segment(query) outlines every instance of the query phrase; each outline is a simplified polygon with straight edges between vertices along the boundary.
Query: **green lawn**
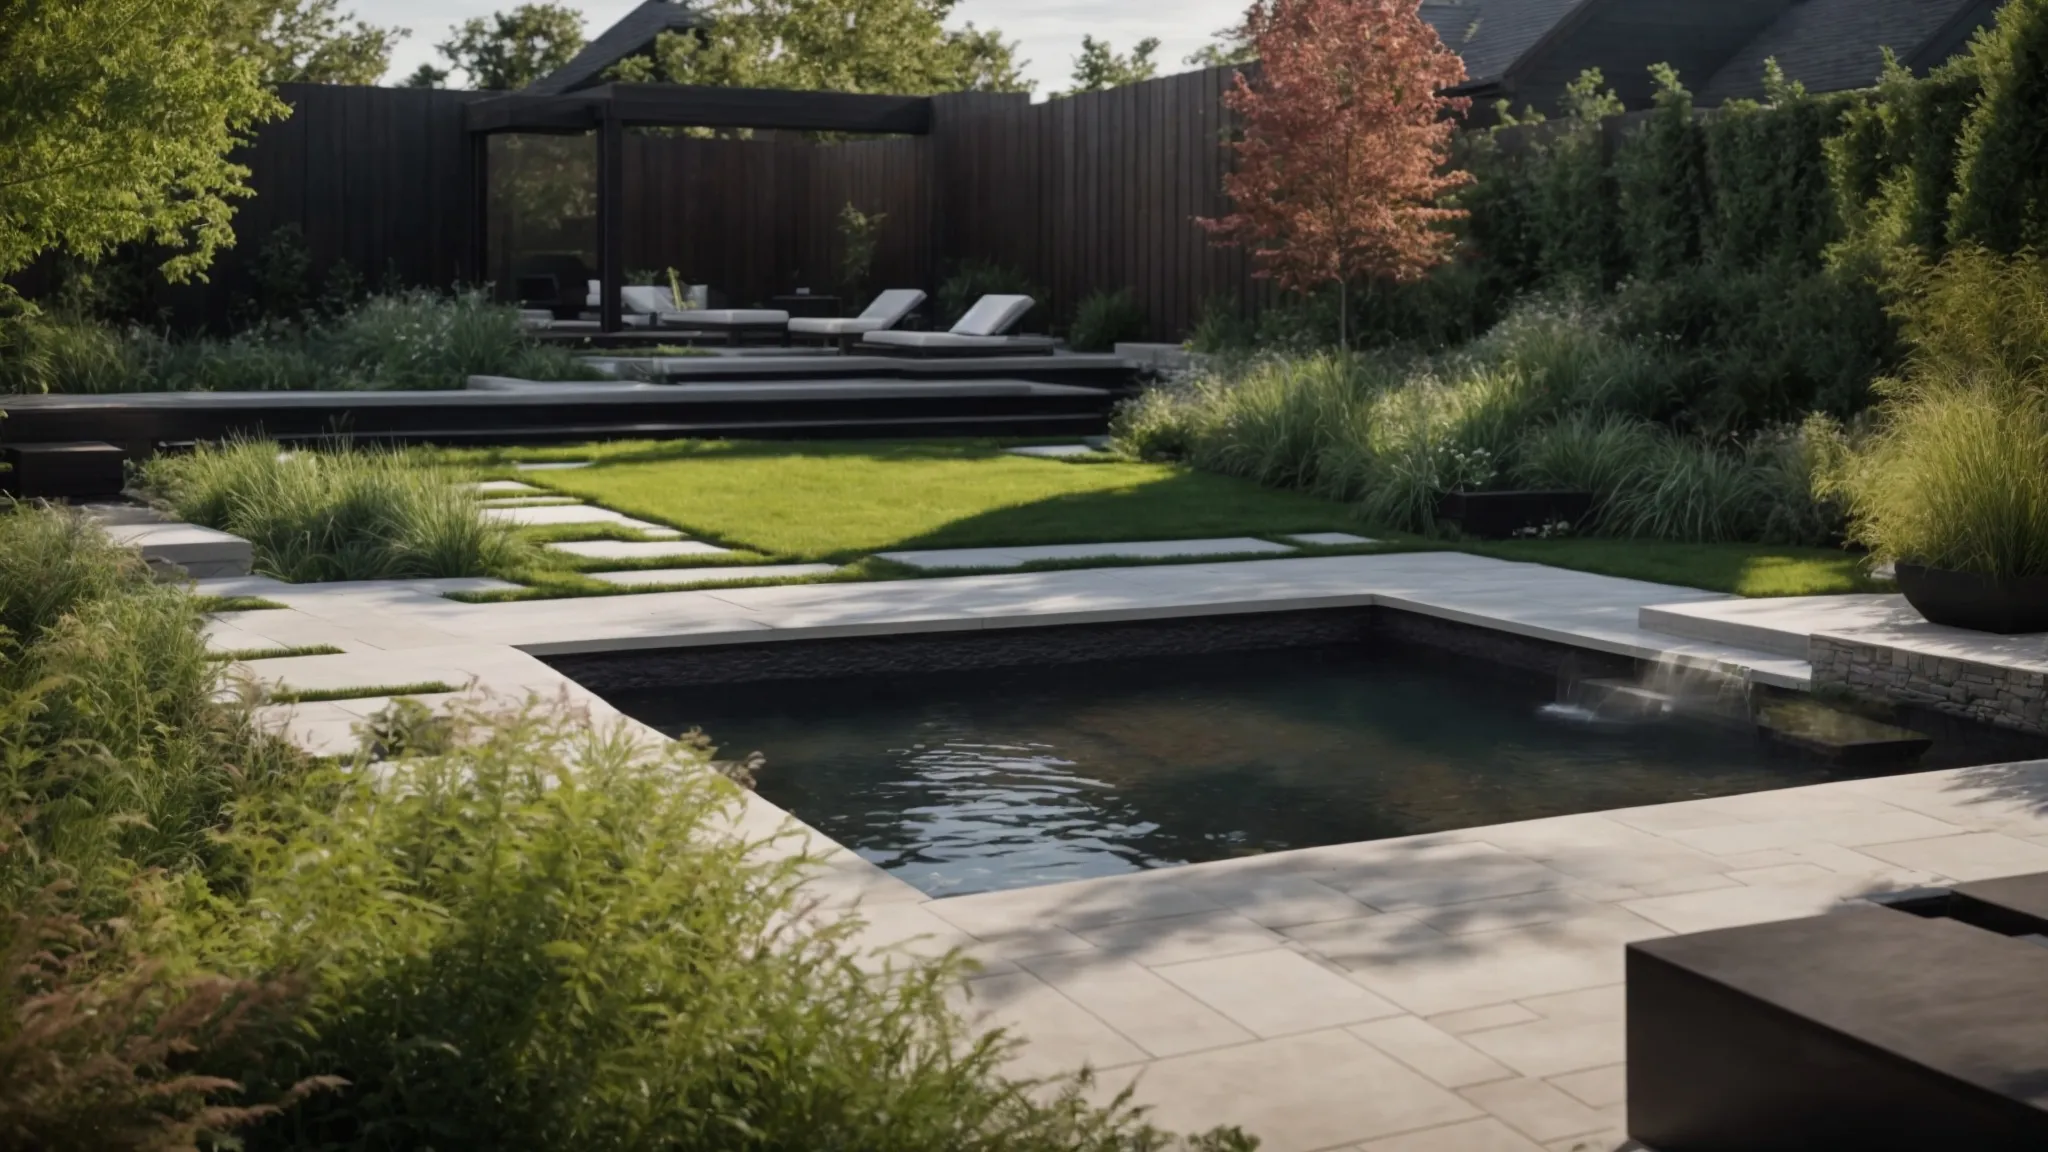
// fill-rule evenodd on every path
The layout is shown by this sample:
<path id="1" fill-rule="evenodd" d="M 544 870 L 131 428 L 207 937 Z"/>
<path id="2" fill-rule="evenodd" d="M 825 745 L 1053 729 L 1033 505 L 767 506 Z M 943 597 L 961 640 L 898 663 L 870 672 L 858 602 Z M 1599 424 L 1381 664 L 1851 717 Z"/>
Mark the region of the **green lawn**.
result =
<path id="1" fill-rule="evenodd" d="M 789 443 L 685 441 L 447 451 L 448 458 L 490 476 L 514 478 L 679 529 L 736 551 L 724 557 L 607 564 L 547 553 L 539 567 L 505 576 L 530 587 L 527 592 L 478 594 L 475 600 L 621 593 L 621 589 L 582 577 L 578 569 L 815 562 L 847 564 L 827 580 L 904 578 L 932 575 L 868 557 L 891 550 L 1243 536 L 1274 537 L 1306 531 L 1366 531 L 1346 505 L 1176 466 L 1112 460 L 1066 461 L 1015 456 L 1001 450 L 1015 441 L 950 441 Z M 1451 542 L 1381 533 L 1385 552 L 1446 549 L 1760 598 L 1890 589 L 1864 574 L 1864 557 L 1839 550 L 1599 539 L 1497 542 Z M 535 540 L 635 536 L 604 527 L 530 529 Z M 591 460 L 591 468 L 518 473 L 514 460 Z"/>
<path id="2" fill-rule="evenodd" d="M 993 442 L 845 442 L 835 443 L 673 442 L 598 446 L 559 455 L 598 461 L 587 469 L 516 474 L 519 479 L 681 529 L 700 539 L 787 561 L 845 562 L 889 550 L 1242 536 L 1359 528 L 1350 509 L 1334 503 L 1170 465 L 1124 462 L 1071 462 L 1010 455 Z"/>
<path id="3" fill-rule="evenodd" d="M 1512 560 L 1536 562 L 1565 568 L 1754 597 L 1780 597 L 1892 590 L 1891 584 L 1874 580 L 1866 574 L 1866 556 L 1839 550 L 1747 544 L 1693 544 L 1652 541 L 1587 538 L 1581 539 L 1513 541 L 1462 546 L 1470 552 Z"/>

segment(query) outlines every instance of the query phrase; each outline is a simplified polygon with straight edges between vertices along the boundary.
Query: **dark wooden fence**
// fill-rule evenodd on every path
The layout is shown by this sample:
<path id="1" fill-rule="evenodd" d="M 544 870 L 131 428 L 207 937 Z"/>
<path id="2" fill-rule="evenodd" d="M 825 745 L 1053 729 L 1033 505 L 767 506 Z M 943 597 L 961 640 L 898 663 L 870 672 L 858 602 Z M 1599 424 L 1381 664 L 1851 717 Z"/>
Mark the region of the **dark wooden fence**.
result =
<path id="1" fill-rule="evenodd" d="M 970 259 L 1016 267 L 1043 292 L 1051 321 L 1062 326 L 1089 292 L 1130 288 L 1144 306 L 1155 338 L 1180 339 L 1212 297 L 1253 307 L 1264 296 L 1242 253 L 1212 247 L 1194 219 L 1227 210 L 1220 183 L 1229 163 L 1221 98 L 1232 69 L 1186 73 L 1109 91 L 1032 104 L 1023 96 L 968 93 L 936 97 L 932 135 L 830 143 L 788 137 L 718 141 L 677 134 L 635 133 L 627 155 L 627 267 L 675 270 L 742 306 L 799 286 L 828 291 L 838 280 L 842 243 L 837 217 L 847 203 L 886 217 L 872 284 L 935 289 L 952 268 Z M 256 195 L 237 211 L 238 246 L 219 261 L 204 288 L 177 294 L 180 316 L 221 325 L 255 293 L 254 260 L 276 229 L 292 224 L 303 234 L 317 280 L 344 264 L 367 285 L 510 281 L 517 249 L 594 250 L 588 182 L 577 169 L 585 139 L 525 137 L 523 150 L 498 137 L 492 145 L 490 209 L 477 203 L 461 109 L 480 94 L 429 90 L 294 85 L 282 92 L 294 114 L 260 129 L 240 155 Z"/>

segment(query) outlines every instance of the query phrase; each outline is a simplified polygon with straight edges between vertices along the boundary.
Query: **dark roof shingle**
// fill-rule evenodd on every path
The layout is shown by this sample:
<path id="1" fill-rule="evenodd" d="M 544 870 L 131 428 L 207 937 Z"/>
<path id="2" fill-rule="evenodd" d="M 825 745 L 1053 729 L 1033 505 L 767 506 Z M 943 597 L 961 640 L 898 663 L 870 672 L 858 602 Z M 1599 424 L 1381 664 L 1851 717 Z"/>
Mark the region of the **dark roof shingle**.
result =
<path id="1" fill-rule="evenodd" d="M 1697 92 L 1701 105 L 1717 105 L 1730 99 L 1763 97 L 1765 60 L 1775 58 L 1788 77 L 1817 92 L 1850 90 L 1874 85 L 1881 71 L 1882 49 L 1890 46 L 1904 61 L 1913 59 L 1922 47 L 1971 9 L 1983 7 L 1978 0 L 1800 0 L 1716 72 Z"/>
<path id="2" fill-rule="evenodd" d="M 1420 14 L 1464 60 L 1470 85 L 1499 80 L 1509 67 L 1578 6 L 1589 0 L 1476 0 L 1469 2 L 1424 1 Z"/>

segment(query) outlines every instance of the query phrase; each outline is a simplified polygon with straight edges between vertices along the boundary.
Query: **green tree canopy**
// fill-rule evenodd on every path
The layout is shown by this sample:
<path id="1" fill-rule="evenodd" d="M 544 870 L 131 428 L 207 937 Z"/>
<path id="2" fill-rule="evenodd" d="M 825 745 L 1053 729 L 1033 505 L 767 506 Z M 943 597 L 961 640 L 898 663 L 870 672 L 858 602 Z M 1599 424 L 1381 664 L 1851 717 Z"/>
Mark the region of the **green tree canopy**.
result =
<path id="1" fill-rule="evenodd" d="M 621 79 L 698 84 L 855 92 L 921 94 L 967 90 L 1027 92 L 1031 85 L 1020 76 L 1014 46 L 994 30 L 944 28 L 955 0 L 712 0 L 703 7 L 707 25 L 691 32 L 663 34 L 652 59 L 629 59 L 617 69 Z"/>
<path id="2" fill-rule="evenodd" d="M 402 87 L 419 88 L 445 88 L 451 76 L 451 70 L 437 67 L 429 63 L 422 63 L 400 83 Z"/>
<path id="3" fill-rule="evenodd" d="M 1956 188 L 1950 202 L 1950 241 L 1957 243 L 1979 243 L 2006 254 L 2048 247 L 2048 92 L 2048 0 L 2014 0 L 2001 10 L 1994 28 L 1978 32 L 1966 65 L 1975 69 L 1983 90 L 1965 123 L 1959 141 Z"/>
<path id="4" fill-rule="evenodd" d="M 61 251 L 92 261 L 116 246 L 145 240 L 170 252 L 163 272 L 176 281 L 202 272 L 219 248 L 232 243 L 232 200 L 247 195 L 246 170 L 227 161 L 227 153 L 250 126 L 288 111 L 264 85 L 264 62 L 248 49 L 256 33 L 247 7 L 230 0 L 12 0 L 0 6 L 0 276 L 19 270 L 47 251 Z"/>
<path id="5" fill-rule="evenodd" d="M 488 18 L 473 18 L 459 27 L 451 39 L 436 46 L 439 52 L 452 68 L 465 74 L 470 87 L 485 90 L 517 90 L 565 65 L 585 44 L 582 13 L 565 3 L 527 3 Z M 444 83 L 449 73 L 435 69 Z M 427 78 L 420 71 L 411 80 Z"/>
<path id="6" fill-rule="evenodd" d="M 1228 29 L 1215 34 L 1210 42 L 1184 58 L 1184 63 L 1191 67 L 1202 68 L 1246 64 L 1256 59 L 1256 48 L 1243 35 L 1241 29 Z"/>
<path id="7" fill-rule="evenodd" d="M 340 11 L 341 0 L 252 0 L 252 25 L 258 32 L 252 48 L 268 84 L 313 83 L 377 85 L 388 69 L 393 48 L 410 33 L 408 29 L 379 27 L 357 19 L 353 12 Z"/>
<path id="8" fill-rule="evenodd" d="M 1084 34 L 1081 54 L 1075 57 L 1072 75 L 1073 87 L 1060 95 L 1099 91 L 1151 79 L 1157 74 L 1157 64 L 1152 58 L 1161 43 L 1157 38 L 1146 38 L 1139 41 L 1128 55 L 1117 54 L 1108 40 L 1099 41 Z"/>

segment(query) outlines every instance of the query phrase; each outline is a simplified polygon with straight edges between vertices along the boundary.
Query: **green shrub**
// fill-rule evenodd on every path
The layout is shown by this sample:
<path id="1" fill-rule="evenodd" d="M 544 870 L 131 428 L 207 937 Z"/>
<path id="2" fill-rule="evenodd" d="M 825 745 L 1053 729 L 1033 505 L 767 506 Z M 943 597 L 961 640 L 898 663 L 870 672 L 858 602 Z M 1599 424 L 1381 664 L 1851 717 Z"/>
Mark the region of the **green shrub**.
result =
<path id="1" fill-rule="evenodd" d="M 1919 279 L 1902 310 L 1913 349 L 1902 376 L 1882 382 L 1881 428 L 1844 468 L 1842 482 L 1852 510 L 1852 536 L 1881 557 L 2000 577 L 2048 575 L 2048 372 L 2048 325 L 2042 303 L 2048 271 L 2037 257 L 2002 259 L 1980 249 L 1963 248 Z"/>
<path id="2" fill-rule="evenodd" d="M 2048 177 L 2041 160 L 2048 152 L 2048 1 L 2012 0 L 1999 10 L 1994 28 L 1981 31 L 1972 44 L 1968 64 L 1982 88 L 1958 139 L 1956 188 L 1950 203 L 1950 241 L 1979 244 L 2006 254 L 2048 247 Z"/>
<path id="3" fill-rule="evenodd" d="M 1704 135 L 1693 114 L 1692 96 L 1669 65 L 1659 64 L 1650 69 L 1655 88 L 1654 111 L 1617 150 L 1614 162 L 1623 241 L 1630 271 L 1638 277 L 1666 276 L 1698 262 L 1707 209 Z"/>
<path id="4" fill-rule="evenodd" d="M 429 733 L 417 715 L 383 724 L 385 762 L 317 765 L 257 731 L 245 702 L 220 698 L 190 596 L 152 581 L 139 562 L 72 514 L 10 505 L 0 516 L 0 888 L 0 1148 L 151 1148 L 237 1146 L 254 1150 L 433 1146 L 556 1149 L 978 1148 L 998 1152 L 1160 1152 L 1171 1145 L 1126 1104 L 1092 1105 L 1081 1078 L 1012 1082 L 1001 1072 L 1011 1042 L 975 1032 L 954 1010 L 961 958 L 878 960 L 855 952 L 856 921 L 816 912 L 799 883 L 811 865 L 743 839 L 738 788 L 709 769 L 700 746 L 649 742 L 557 706 L 494 712 L 472 700 Z M 1222 1129 L 1186 1145 L 1207 1152 L 1247 1152 L 1251 1140 Z"/>
<path id="5" fill-rule="evenodd" d="M 1127 288 L 1112 292 L 1098 291 L 1085 298 L 1078 307 L 1067 341 L 1074 350 L 1089 352 L 1108 352 L 1118 343 L 1140 339 L 1145 334 L 1148 321 L 1144 310 L 1131 290 Z"/>
<path id="6" fill-rule="evenodd" d="M 591 371 L 569 351 L 539 344 L 520 328 L 516 311 L 471 290 L 451 295 L 417 291 L 373 297 L 330 319 L 308 310 L 291 319 L 267 319 L 229 338 L 172 339 L 148 328 L 118 329 L 69 313 L 22 316 L 0 322 L 0 391 L 19 393 L 89 393 L 155 391 L 259 391 L 335 389 L 460 389 L 470 375 L 506 375 L 542 380 L 586 379 Z"/>
<path id="7" fill-rule="evenodd" d="M 1190 333 L 1186 345 L 1193 352 L 1212 355 L 1245 351 L 1254 345 L 1256 337 L 1256 323 L 1245 316 L 1242 308 L 1236 300 L 1226 296 L 1211 298 L 1205 302 L 1194 328 Z"/>
<path id="8" fill-rule="evenodd" d="M 1749 463 L 1756 473 L 1761 492 L 1762 518 L 1755 535 L 1760 542 L 1812 546 L 1840 545 L 1847 531 L 1848 507 L 1839 490 L 1839 479 L 1855 446 L 1856 436 L 1830 415 L 1815 412 L 1799 425 L 1788 425 L 1765 430 L 1744 447 Z"/>
<path id="9" fill-rule="evenodd" d="M 948 1002 L 966 965 L 959 958 L 870 960 L 855 953 L 856 921 L 808 910 L 799 884 L 809 863 L 776 856 L 735 832 L 741 794 L 686 744 L 653 749 L 622 727 L 593 730 L 586 718 L 549 708 L 500 713 L 458 704 L 446 752 L 401 756 L 375 772 L 332 770 L 310 788 L 244 811 L 231 841 L 246 856 L 248 881 L 234 932 L 216 942 L 219 968 L 311 973 L 310 1001 L 295 1031 L 236 1074 L 263 1096 L 306 1077 L 342 1069 L 348 1083 L 245 1135 L 250 1149 L 444 1146 L 551 1150 L 852 1148 L 1143 1151 L 1163 1144 L 1126 1106 L 1091 1107 L 1077 1081 L 1011 1082 L 1000 1074 L 1008 1043 L 972 1033 Z"/>
<path id="10" fill-rule="evenodd" d="M 942 323 L 949 326 L 956 322 L 984 295 L 1026 295 L 1039 302 L 1020 322 L 1020 326 L 1043 314 L 1044 294 L 1023 272 L 1013 268 L 979 260 L 962 261 L 941 284 L 936 297 Z"/>
<path id="11" fill-rule="evenodd" d="M 487 519 L 473 498 L 455 486 L 459 478 L 418 453 L 379 450 L 281 451 L 273 441 L 247 441 L 220 448 L 202 447 L 185 456 L 159 455 L 144 466 L 143 483 L 185 521 L 229 531 L 252 542 L 257 570 L 294 582 L 475 576 L 508 572 L 527 559 L 525 548 L 510 527 Z"/>

